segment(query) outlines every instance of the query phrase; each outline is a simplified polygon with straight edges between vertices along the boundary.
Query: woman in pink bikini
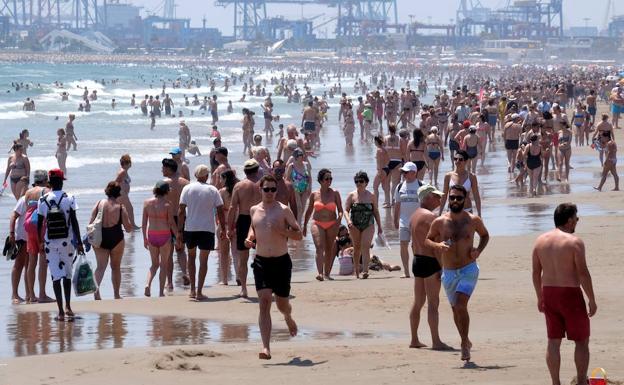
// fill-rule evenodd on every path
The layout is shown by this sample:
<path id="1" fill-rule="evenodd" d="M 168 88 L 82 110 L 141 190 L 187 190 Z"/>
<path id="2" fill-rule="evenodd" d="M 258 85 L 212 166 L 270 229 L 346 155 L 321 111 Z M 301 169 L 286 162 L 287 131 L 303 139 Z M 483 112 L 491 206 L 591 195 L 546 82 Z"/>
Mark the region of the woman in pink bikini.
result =
<path id="1" fill-rule="evenodd" d="M 332 175 L 330 170 L 323 168 L 318 173 L 317 179 L 320 185 L 319 190 L 312 192 L 310 196 L 304 221 L 303 230 L 303 235 L 306 236 L 308 222 L 312 215 L 312 224 L 311 231 L 316 250 L 317 280 L 321 281 L 326 280 L 334 280 L 330 276 L 335 254 L 334 243 L 343 215 L 343 210 L 340 195 L 338 191 L 331 188 L 332 179 Z"/>
<path id="2" fill-rule="evenodd" d="M 164 297 L 164 291 L 167 272 L 167 265 L 168 259 L 172 245 L 171 234 L 177 234 L 177 226 L 174 220 L 174 215 L 172 207 L 165 198 L 170 189 L 169 184 L 163 181 L 158 181 L 153 190 L 154 198 L 147 199 L 144 203 L 142 224 L 142 228 L 144 243 L 144 247 L 149 250 L 152 263 L 147 275 L 147 280 L 144 293 L 147 297 L 151 296 L 151 284 L 156 272 L 160 266 L 159 281 L 159 296 Z"/>

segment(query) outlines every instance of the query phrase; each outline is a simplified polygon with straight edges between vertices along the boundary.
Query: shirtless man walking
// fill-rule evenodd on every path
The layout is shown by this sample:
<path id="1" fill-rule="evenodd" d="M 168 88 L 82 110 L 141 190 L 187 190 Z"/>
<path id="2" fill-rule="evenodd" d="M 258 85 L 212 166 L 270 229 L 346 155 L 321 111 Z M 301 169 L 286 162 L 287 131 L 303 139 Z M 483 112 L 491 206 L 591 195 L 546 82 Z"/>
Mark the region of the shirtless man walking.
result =
<path id="1" fill-rule="evenodd" d="M 425 245 L 426 237 L 432 222 L 437 217 L 432 211 L 440 206 L 441 198 L 444 193 L 438 190 L 433 185 L 423 185 L 416 191 L 420 202 L 420 207 L 415 210 L 411 217 L 410 224 L 412 244 L 412 250 L 414 254 L 414 259 L 412 265 L 412 272 L 414 276 L 414 300 L 410 314 L 411 341 L 410 348 L 419 348 L 427 346 L 418 339 L 418 329 L 420 321 L 420 314 L 426 299 L 428 306 L 428 321 L 432 338 L 432 350 L 447 350 L 451 348 L 440 340 L 438 328 L 439 320 L 438 305 L 439 307 L 440 275 L 441 267 L 434 251 Z"/>
<path id="2" fill-rule="evenodd" d="M 313 101 L 309 101 L 307 106 L 304 109 L 302 117 L 302 125 L 303 131 L 310 134 L 311 138 L 311 142 L 314 143 L 315 141 L 316 127 L 316 123 L 318 119 L 317 114 L 318 116 L 317 110 L 314 106 Z"/>
<path id="3" fill-rule="evenodd" d="M 296 218 L 297 216 L 297 204 L 295 192 L 291 182 L 284 179 L 284 174 L 286 169 L 285 162 L 280 159 L 276 159 L 273 163 L 272 171 L 272 175 L 275 177 L 277 185 L 277 192 L 275 198 L 276 200 L 290 208 Z"/>
<path id="4" fill-rule="evenodd" d="M 560 345 L 564 336 L 575 342 L 575 351 L 574 358 L 576 366 L 578 384 L 586 384 L 590 354 L 589 349 L 590 319 L 597 311 L 591 276 L 587 267 L 584 242 L 573 234 L 579 219 L 577 215 L 577 206 L 571 203 L 562 203 L 556 209 L 554 215 L 555 228 L 538 237 L 535 243 L 532 256 L 532 278 L 538 301 L 538 310 L 545 315 L 548 340 L 546 359 L 553 385 L 560 385 Z M 585 303 L 583 291 L 588 298 L 588 309 Z"/>
<path id="5" fill-rule="evenodd" d="M 511 178 L 514 174 L 515 167 L 518 149 L 519 149 L 520 137 L 522 133 L 521 117 L 515 113 L 511 117 L 511 121 L 505 124 L 502 136 L 507 154 L 508 166 L 508 172 Z"/>
<path id="6" fill-rule="evenodd" d="M 283 315 L 291 336 L 297 336 L 297 326 L 291 315 L 292 309 L 289 301 L 292 267 L 292 262 L 288 253 L 287 239 L 302 240 L 302 234 L 296 218 L 290 209 L 276 200 L 277 183 L 274 177 L 266 174 L 260 181 L 261 197 L 261 202 L 250 209 L 251 221 L 251 227 L 245 241 L 246 247 L 253 247 L 255 242 L 257 252 L 252 265 L 260 309 L 259 318 L 259 325 L 263 347 L 259 355 L 260 359 L 271 359 L 270 342 L 272 324 L 270 310 L 274 293 L 277 308 Z"/>
<path id="7" fill-rule="evenodd" d="M 238 262 L 239 262 L 238 270 L 239 274 L 236 280 L 240 281 L 241 289 L 240 297 L 248 298 L 247 283 L 249 248 L 245 243 L 245 239 L 249 231 L 251 223 L 250 208 L 261 201 L 260 190 L 258 184 L 258 177 L 259 163 L 254 159 L 249 159 L 244 164 L 243 168 L 246 178 L 236 184 L 233 190 L 232 195 L 230 208 L 228 214 L 227 223 L 231 226 L 228 230 L 228 237 L 233 240 L 236 236 L 236 243 L 239 254 Z"/>
<path id="8" fill-rule="evenodd" d="M 455 323 L 461 338 L 461 360 L 470 361 L 470 351 L 472 344 L 468 337 L 470 320 L 467 306 L 470 298 L 476 286 L 479 274 L 479 269 L 476 260 L 485 248 L 489 240 L 489 234 L 480 217 L 476 216 L 464 211 L 464 204 L 467 194 L 466 189 L 460 185 L 455 185 L 450 188 L 448 196 L 450 212 L 444 214 L 432 222 L 425 245 L 431 249 L 441 254 L 442 266 L 442 273 L 441 280 L 452 308 Z M 480 240 L 477 249 L 472 245 L 475 232 L 479 235 Z"/>
<path id="9" fill-rule="evenodd" d="M 164 178 L 164 182 L 168 184 L 170 189 L 168 194 L 166 194 L 166 199 L 175 214 L 174 219 L 178 226 L 178 216 L 180 196 L 183 188 L 191 182 L 177 174 L 178 166 L 174 159 L 168 158 L 162 159 L 162 174 Z M 172 257 L 174 248 L 176 252 L 180 269 L 183 275 L 183 283 L 186 287 L 190 282 L 187 271 L 187 256 L 183 246 L 179 247 L 174 243 L 174 247 L 170 248 L 167 277 L 168 281 L 168 290 L 172 291 L 174 286 L 173 283 L 173 275 L 174 265 Z"/>

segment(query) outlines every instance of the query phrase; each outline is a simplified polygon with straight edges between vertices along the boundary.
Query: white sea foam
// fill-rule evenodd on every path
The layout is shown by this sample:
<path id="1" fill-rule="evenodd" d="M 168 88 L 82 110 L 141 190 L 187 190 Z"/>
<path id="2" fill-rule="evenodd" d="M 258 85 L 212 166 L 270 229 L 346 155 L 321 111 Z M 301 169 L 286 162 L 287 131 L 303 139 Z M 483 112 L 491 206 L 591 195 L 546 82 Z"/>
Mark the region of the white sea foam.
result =
<path id="1" fill-rule="evenodd" d="M 107 157 L 99 157 L 75 156 L 70 152 L 67 158 L 66 164 L 68 169 L 75 168 L 80 168 L 85 166 L 96 165 L 119 164 L 119 158 L 126 150 L 120 149 L 115 156 Z M 47 169 L 58 164 L 57 159 L 53 156 L 44 156 L 40 157 L 29 157 L 32 170 L 41 169 Z M 168 151 L 170 147 L 163 148 L 161 152 L 159 152 L 148 154 L 133 154 L 132 159 L 133 163 L 159 162 Z"/>
<path id="2" fill-rule="evenodd" d="M 29 113 L 28 113 L 24 111 L 7 111 L 5 112 L 0 112 L 0 120 L 9 120 L 24 119 L 29 117 Z"/>

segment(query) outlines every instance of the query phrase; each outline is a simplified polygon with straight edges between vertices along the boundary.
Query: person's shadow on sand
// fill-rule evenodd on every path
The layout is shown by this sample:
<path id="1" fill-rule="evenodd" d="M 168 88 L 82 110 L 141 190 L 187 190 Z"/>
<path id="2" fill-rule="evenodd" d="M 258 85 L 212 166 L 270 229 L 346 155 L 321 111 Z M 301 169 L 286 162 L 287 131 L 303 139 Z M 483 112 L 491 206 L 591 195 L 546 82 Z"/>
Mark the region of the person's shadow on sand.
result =
<path id="1" fill-rule="evenodd" d="M 515 365 L 497 365 L 481 366 L 474 362 L 469 361 L 465 362 L 463 366 L 458 369 L 469 369 L 481 371 L 506 369 L 515 367 Z"/>
<path id="2" fill-rule="evenodd" d="M 294 357 L 294 358 L 287 362 L 283 363 L 270 364 L 266 364 L 263 366 L 288 366 L 307 367 L 311 367 L 319 365 L 321 365 L 328 362 L 327 360 L 316 362 L 311 361 L 313 360 L 307 359 L 302 359 L 299 357 Z"/>

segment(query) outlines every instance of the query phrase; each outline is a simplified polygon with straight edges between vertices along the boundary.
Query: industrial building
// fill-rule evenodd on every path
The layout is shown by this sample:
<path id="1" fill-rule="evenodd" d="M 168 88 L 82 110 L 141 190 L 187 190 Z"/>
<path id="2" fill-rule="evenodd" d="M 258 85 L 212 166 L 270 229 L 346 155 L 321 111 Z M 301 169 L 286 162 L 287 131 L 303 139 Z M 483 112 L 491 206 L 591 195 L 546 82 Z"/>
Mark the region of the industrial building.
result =
<path id="1" fill-rule="evenodd" d="M 624 38 L 624 16 L 614 15 L 614 0 L 610 0 L 605 12 L 601 33 L 594 27 L 563 26 L 565 2 L 573 0 L 507 0 L 503 7 L 495 9 L 484 7 L 479 0 L 457 0 L 456 18 L 447 24 L 426 23 L 411 14 L 409 23 L 399 23 L 397 0 L 218 0 L 209 6 L 224 7 L 232 13 L 233 36 L 223 36 L 219 29 L 208 27 L 205 18 L 201 28 L 192 28 L 190 19 L 175 17 L 176 0 L 161 0 L 161 13 L 148 12 L 124 0 L 0 0 L 0 45 L 11 47 L 72 51 L 91 50 L 105 52 L 135 50 L 169 49 L 196 53 L 221 48 L 228 43 L 244 41 L 249 44 L 227 45 L 226 47 L 240 46 L 274 50 L 345 49 L 389 49 L 405 51 L 439 49 L 466 50 L 499 57 L 505 50 L 534 55 L 536 51 L 568 52 L 576 46 L 588 49 L 591 54 L 617 53 Z M 295 5 L 309 8 L 313 16 L 291 20 L 282 16 L 276 16 L 283 5 Z M 321 36 L 321 29 L 330 27 L 333 31 L 332 36 Z"/>

